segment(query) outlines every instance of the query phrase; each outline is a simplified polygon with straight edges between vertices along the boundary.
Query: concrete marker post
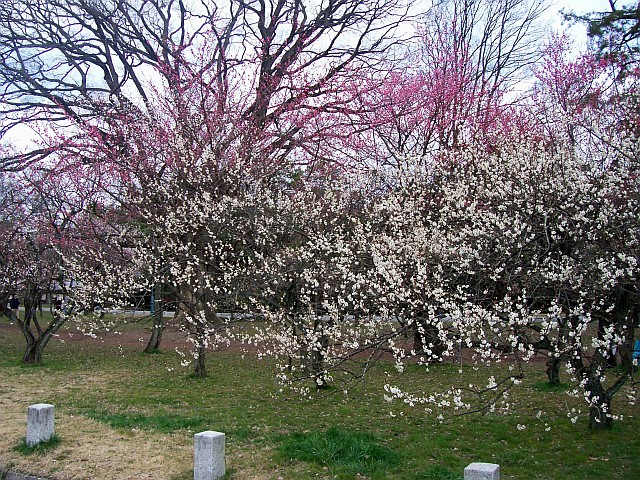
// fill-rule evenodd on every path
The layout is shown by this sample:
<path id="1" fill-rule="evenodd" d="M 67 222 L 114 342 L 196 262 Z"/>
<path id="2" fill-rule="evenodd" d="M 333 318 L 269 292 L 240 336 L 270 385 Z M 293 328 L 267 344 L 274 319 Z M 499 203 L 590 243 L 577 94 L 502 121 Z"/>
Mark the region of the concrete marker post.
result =
<path id="1" fill-rule="evenodd" d="M 225 475 L 225 434 L 213 431 L 204 431 L 194 435 L 194 480 L 217 480 L 221 478 Z"/>
<path id="2" fill-rule="evenodd" d="M 472 463 L 464 469 L 464 480 L 500 480 L 500 469 L 499 465 L 495 464 L 485 463 Z"/>
<path id="3" fill-rule="evenodd" d="M 26 444 L 30 447 L 35 446 L 42 442 L 50 440 L 54 434 L 54 405 L 48 404 L 35 404 L 28 407 L 27 418 Z"/>

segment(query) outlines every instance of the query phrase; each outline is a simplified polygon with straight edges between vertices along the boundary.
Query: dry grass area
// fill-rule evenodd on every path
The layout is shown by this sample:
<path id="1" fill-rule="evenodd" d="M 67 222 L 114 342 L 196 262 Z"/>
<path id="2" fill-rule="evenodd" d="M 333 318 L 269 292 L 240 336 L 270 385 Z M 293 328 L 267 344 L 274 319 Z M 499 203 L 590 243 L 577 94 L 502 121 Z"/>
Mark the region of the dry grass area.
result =
<path id="1" fill-rule="evenodd" d="M 192 445 L 188 444 L 183 437 L 172 435 L 160 435 L 150 432 L 140 431 L 120 432 L 83 416 L 74 416 L 58 408 L 55 417 L 55 429 L 61 440 L 60 447 L 49 452 L 25 457 L 12 450 L 25 436 L 27 406 L 36 403 L 42 403 L 54 393 L 60 393 L 77 385 L 107 384 L 109 379 L 74 375 L 67 372 L 62 375 L 32 373 L 20 375 L 19 382 L 8 382 L 6 377 L 0 378 L 0 406 L 3 434 L 0 438 L 0 456 L 5 464 L 15 470 L 45 476 L 52 476 L 68 479 L 105 479 L 122 480 L 136 478 L 141 479 L 174 478 L 191 468 Z M 70 458 L 77 459 L 73 462 L 65 461 Z"/>
<path id="2" fill-rule="evenodd" d="M 61 393 L 78 385 L 85 387 L 95 384 L 99 388 L 110 383 L 108 378 L 89 377 L 85 375 L 47 375 L 30 373 L 19 376 L 19 382 L 8 382 L 6 377 L 0 378 L 0 463 L 11 470 L 54 479 L 77 480 L 187 479 L 193 476 L 193 442 L 183 434 L 162 434 L 150 431 L 113 429 L 99 422 L 81 415 L 72 415 L 58 408 L 55 414 L 55 430 L 61 441 L 59 447 L 46 453 L 24 456 L 14 451 L 14 447 L 25 437 L 27 409 L 29 405 L 46 402 L 46 398 L 53 393 Z M 258 480 L 277 479 L 280 475 L 278 471 L 259 471 L 259 457 L 269 457 L 270 449 L 247 451 L 227 447 L 227 469 L 233 472 L 233 478 L 240 480 Z"/>
<path id="3" fill-rule="evenodd" d="M 180 480 L 193 478 L 193 437 L 184 433 L 163 433 L 141 429 L 116 429 L 83 415 L 75 415 L 61 405 L 56 405 L 55 418 L 55 431 L 60 439 L 60 445 L 51 451 L 24 456 L 14 449 L 25 437 L 28 406 L 38 403 L 58 403 L 51 399 L 65 397 L 79 391 L 91 392 L 91 396 L 104 397 L 122 378 L 122 372 L 106 373 L 102 371 L 89 374 L 84 371 L 55 371 L 29 367 L 10 366 L 2 369 L 15 375 L 0 374 L 0 468 L 52 479 L 77 480 L 114 480 L 155 479 Z M 279 477 L 279 473 L 273 470 L 261 472 L 259 466 L 261 457 L 267 458 L 270 454 L 269 447 L 247 452 L 227 443 L 226 461 L 228 471 L 232 471 L 234 480 L 265 480 Z M 15 336 L 15 330 L 3 322 L 0 329 L 0 337 Z M 81 343 L 91 343 L 91 338 L 75 336 Z M 124 344 L 136 344 L 136 339 L 124 337 Z"/>

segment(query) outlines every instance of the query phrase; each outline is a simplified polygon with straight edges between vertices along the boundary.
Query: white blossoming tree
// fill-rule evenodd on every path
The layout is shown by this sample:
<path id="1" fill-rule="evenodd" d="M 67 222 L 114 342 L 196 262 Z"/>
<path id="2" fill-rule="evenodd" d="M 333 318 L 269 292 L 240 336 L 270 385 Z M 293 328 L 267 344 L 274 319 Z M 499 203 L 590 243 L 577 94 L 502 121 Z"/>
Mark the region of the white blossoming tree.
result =
<path id="1" fill-rule="evenodd" d="M 507 353 L 520 368 L 510 381 L 516 381 L 525 363 L 543 349 L 553 358 L 566 358 L 571 371 L 579 383 L 589 407 L 591 428 L 606 428 L 612 424 L 611 399 L 633 375 L 634 368 L 629 364 L 615 380 L 606 370 L 608 357 L 633 334 L 632 324 L 637 314 L 638 246 L 640 231 L 635 163 L 620 158 L 616 151 L 603 149 L 598 163 L 577 153 L 568 145 L 549 146 L 539 139 L 515 138 L 503 135 L 499 146 L 480 145 L 450 154 L 445 163 L 450 175 L 441 186 L 442 201 L 429 229 L 435 235 L 423 236 L 427 251 L 437 251 L 446 286 L 439 308 L 445 313 L 449 327 L 440 330 L 442 344 L 451 347 L 450 334 L 454 331 L 458 342 L 476 352 L 478 359 L 500 359 Z M 489 390 L 498 391 L 505 383 L 490 382 Z M 635 152 L 636 146 L 628 142 L 625 153 Z M 465 408 L 473 409 L 472 403 L 458 397 Z"/>

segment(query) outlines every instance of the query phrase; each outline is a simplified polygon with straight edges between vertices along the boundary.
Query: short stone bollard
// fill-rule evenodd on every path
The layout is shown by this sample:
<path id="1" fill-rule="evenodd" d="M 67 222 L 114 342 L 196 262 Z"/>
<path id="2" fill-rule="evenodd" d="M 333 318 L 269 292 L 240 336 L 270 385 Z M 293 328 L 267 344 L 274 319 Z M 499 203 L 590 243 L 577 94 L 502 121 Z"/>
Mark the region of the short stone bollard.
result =
<path id="1" fill-rule="evenodd" d="M 500 469 L 499 465 L 495 464 L 485 463 L 472 463 L 464 469 L 464 480 L 500 480 Z"/>
<path id="2" fill-rule="evenodd" d="M 225 434 L 213 431 L 206 431 L 195 434 L 194 439 L 194 480 L 216 480 L 222 478 L 225 474 Z"/>
<path id="3" fill-rule="evenodd" d="M 37 445 L 42 442 L 47 441 L 53 437 L 54 433 L 54 405 L 48 404 L 36 404 L 28 407 L 27 418 L 27 423 L 26 444 L 30 447 Z"/>

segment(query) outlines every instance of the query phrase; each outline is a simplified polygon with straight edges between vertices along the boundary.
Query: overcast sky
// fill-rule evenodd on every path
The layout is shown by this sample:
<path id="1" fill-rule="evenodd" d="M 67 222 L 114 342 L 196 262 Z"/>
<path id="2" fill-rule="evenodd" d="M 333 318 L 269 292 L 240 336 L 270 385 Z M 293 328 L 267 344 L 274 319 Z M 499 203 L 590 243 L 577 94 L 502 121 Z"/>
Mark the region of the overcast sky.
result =
<path id="1" fill-rule="evenodd" d="M 572 10 L 579 14 L 593 11 L 609 11 L 609 4 L 608 0 L 554 0 L 547 0 L 552 4 L 547 12 L 547 16 L 550 26 L 557 31 L 566 30 L 568 25 L 562 23 L 562 15 L 558 12 L 562 9 L 569 11 Z M 586 29 L 582 26 L 573 26 L 568 32 L 581 44 L 586 45 Z M 31 138 L 32 132 L 26 127 L 23 129 L 16 129 L 17 133 L 15 138 L 20 138 L 21 143 L 26 138 Z M 620 4 L 629 3 L 633 0 L 618 0 Z M 0 0 L 1 3 L 7 0 Z"/>
<path id="2" fill-rule="evenodd" d="M 574 11 L 579 14 L 596 11 L 609 11 L 610 9 L 608 0 L 556 0 L 554 5 L 551 6 L 548 12 L 551 21 L 556 24 L 558 29 L 567 29 L 568 25 L 562 25 L 562 17 L 559 12 L 561 10 L 570 11 Z M 581 42 L 586 41 L 586 29 L 581 26 L 573 26 L 570 31 L 572 35 Z M 619 0 L 619 4 L 630 3 Z"/>
<path id="3" fill-rule="evenodd" d="M 557 2 L 561 7 L 566 8 L 572 9 L 580 13 L 588 11 L 602 11 L 609 10 L 609 4 L 608 0 L 558 0 Z M 625 2 L 618 1 L 621 4 Z"/>

